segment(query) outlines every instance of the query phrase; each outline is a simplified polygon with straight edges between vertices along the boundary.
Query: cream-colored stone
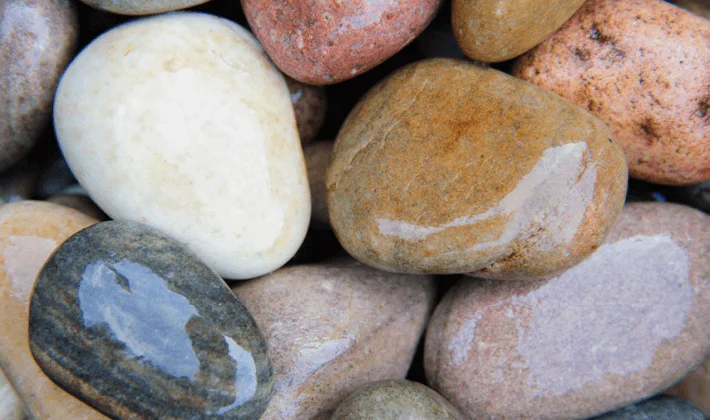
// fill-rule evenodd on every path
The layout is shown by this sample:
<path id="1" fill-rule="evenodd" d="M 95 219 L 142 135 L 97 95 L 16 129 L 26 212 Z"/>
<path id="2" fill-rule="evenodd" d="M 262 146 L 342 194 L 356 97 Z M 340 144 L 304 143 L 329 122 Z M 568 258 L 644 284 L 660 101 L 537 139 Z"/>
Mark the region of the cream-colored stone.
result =
<path id="1" fill-rule="evenodd" d="M 305 235 L 310 217 L 310 199 L 305 166 L 291 101 L 284 78 L 271 63 L 254 37 L 239 25 L 225 19 L 200 13 L 176 12 L 130 22 L 101 35 L 74 60 L 60 82 L 55 102 L 55 126 L 60 145 L 71 170 L 95 202 L 113 219 L 139 221 L 164 231 L 186 245 L 222 276 L 233 279 L 251 278 L 277 269 L 294 255 Z"/>
<path id="2" fill-rule="evenodd" d="M 30 351 L 28 332 L 29 301 L 36 276 L 52 252 L 64 241 L 76 232 L 98 221 L 73 209 L 51 203 L 32 201 L 21 201 L 0 206 L 0 337 L 0 365 L 22 400 L 32 418 L 46 420 L 91 420 L 106 419 L 103 415 L 83 403 L 54 384 L 37 365 Z M 0 419 L 9 419 L 0 414 Z"/>

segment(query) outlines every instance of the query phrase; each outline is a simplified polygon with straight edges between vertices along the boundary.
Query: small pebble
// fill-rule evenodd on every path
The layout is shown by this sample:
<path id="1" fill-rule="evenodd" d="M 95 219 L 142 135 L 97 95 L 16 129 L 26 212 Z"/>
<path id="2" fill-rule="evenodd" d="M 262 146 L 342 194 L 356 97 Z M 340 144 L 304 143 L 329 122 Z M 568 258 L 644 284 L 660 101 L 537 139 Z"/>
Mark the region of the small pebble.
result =
<path id="1" fill-rule="evenodd" d="M 326 175 L 330 162 L 333 146 L 333 141 L 319 141 L 304 147 L 304 156 L 306 164 L 311 194 L 312 222 L 311 227 L 329 229 L 330 225 L 327 205 L 326 182 Z"/>
<path id="2" fill-rule="evenodd" d="M 297 81 L 289 77 L 285 77 L 294 109 L 299 135 L 302 145 L 307 145 L 312 141 L 323 125 L 326 114 L 326 96 L 325 89 L 320 86 L 307 85 Z"/>
<path id="3" fill-rule="evenodd" d="M 677 398 L 665 397 L 658 397 L 653 399 L 645 401 L 633 406 L 622 408 L 595 418 L 592 420 L 707 420 L 703 413 L 690 403 Z"/>

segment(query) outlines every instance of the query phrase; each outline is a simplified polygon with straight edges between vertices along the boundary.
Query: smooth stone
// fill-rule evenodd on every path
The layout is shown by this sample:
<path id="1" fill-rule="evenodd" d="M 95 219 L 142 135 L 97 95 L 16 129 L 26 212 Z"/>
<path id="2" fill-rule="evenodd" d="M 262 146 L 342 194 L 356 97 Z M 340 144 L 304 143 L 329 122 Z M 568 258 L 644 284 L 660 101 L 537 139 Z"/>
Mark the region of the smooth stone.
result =
<path id="1" fill-rule="evenodd" d="M 261 420 L 327 419 L 345 397 L 366 383 L 387 379 L 403 379 L 407 373 L 417 346 L 434 303 L 435 287 L 431 277 L 390 274 L 364 266 L 349 258 L 313 265 L 291 266 L 264 277 L 236 285 L 233 290 L 261 326 L 269 346 L 269 354 L 274 364 L 275 378 L 274 396 Z"/>
<path id="2" fill-rule="evenodd" d="M 463 281 L 450 290 L 435 310 L 427 331 L 424 362 L 428 383 L 461 410 L 473 418 L 584 418 L 619 408 L 659 393 L 677 381 L 710 353 L 710 330 L 706 327 L 710 314 L 710 286 L 710 216 L 685 206 L 665 203 L 633 203 L 626 205 L 619 220 L 602 247 L 580 264 L 558 277 L 540 281 L 498 282 L 487 280 Z"/>
<path id="3" fill-rule="evenodd" d="M 316 2 L 309 0 L 284 1 L 278 0 L 240 0 L 250 26 L 272 60 L 284 73 L 301 82 L 316 85 L 333 84 L 352 78 L 371 69 L 397 53 L 417 37 L 433 19 L 441 4 L 441 0 L 419 0 L 402 2 L 397 0 L 370 1 L 366 0 L 347 1 L 331 0 Z"/>
<path id="4" fill-rule="evenodd" d="M 286 80 L 295 114 L 300 139 L 302 145 L 309 144 L 314 138 L 322 127 L 325 120 L 327 103 L 326 100 L 326 93 L 324 87 L 308 85 L 297 81 L 287 76 Z"/>
<path id="5" fill-rule="evenodd" d="M 22 420 L 26 419 L 26 410 L 22 402 L 2 371 L 0 369 L 0 418 L 4 420 Z"/>
<path id="6" fill-rule="evenodd" d="M 84 3 L 97 9 L 113 13 L 125 15 L 145 15 L 162 13 L 179 10 L 205 3 L 211 0 L 80 0 Z"/>
<path id="7" fill-rule="evenodd" d="M 56 248 L 74 233 L 93 224 L 98 221 L 76 211 L 56 204 L 36 201 L 21 201 L 0 206 L 0 337 L 0 366 L 24 403 L 30 416 L 35 419 L 58 420 L 76 419 L 87 420 L 98 420 L 106 418 L 59 387 L 46 376 L 35 362 L 29 348 L 28 328 L 30 295 L 37 276 L 42 266 Z"/>
<path id="8" fill-rule="evenodd" d="M 218 275 L 181 244 L 157 230 L 135 222 L 110 221 L 98 224 L 78 232 L 61 245 L 42 268 L 31 296 L 29 330 L 31 351 L 39 365 L 49 377 L 65 389 L 112 418 L 209 419 L 257 419 L 264 412 L 273 389 L 273 368 L 268 358 L 266 342 L 253 318 Z"/>
<path id="9" fill-rule="evenodd" d="M 59 78 L 74 54 L 78 38 L 78 20 L 74 5 L 68 1 L 44 0 L 3 0 L 0 4 L 0 32 L 2 39 L 0 46 L 0 137 L 0 171 L 4 171 L 26 156 L 37 142 L 50 121 L 52 101 Z"/>
<path id="10" fill-rule="evenodd" d="M 445 274 L 475 272 L 478 276 L 501 279 L 527 278 L 557 274 L 580 262 L 600 245 L 620 212 L 626 191 L 627 173 L 623 152 L 611 139 L 607 128 L 589 113 L 546 91 L 492 69 L 453 59 L 431 59 L 402 68 L 371 90 L 349 115 L 337 137 L 327 178 L 327 202 L 331 225 L 344 248 L 362 262 L 385 271 Z"/>
<path id="11" fill-rule="evenodd" d="M 107 215 L 91 200 L 91 198 L 85 195 L 75 194 L 58 194 L 47 199 L 47 201 L 77 210 L 91 217 L 100 221 L 105 221 L 109 219 Z"/>
<path id="12" fill-rule="evenodd" d="M 88 45 L 70 65 L 60 83 L 55 103 L 55 126 L 59 143 L 72 172 L 97 205 L 114 220 L 129 220 L 149 224 L 185 244 L 221 276 L 232 279 L 252 278 L 277 269 L 294 255 L 305 236 L 310 218 L 310 197 L 304 160 L 288 89 L 281 73 L 271 64 L 253 36 L 240 26 L 223 18 L 191 12 L 176 12 L 128 22 L 107 32 Z"/>
<path id="13" fill-rule="evenodd" d="M 710 417 L 710 359 L 702 363 L 698 367 L 670 389 L 666 391 L 666 394 L 676 396 L 691 402 L 699 408 L 706 416 Z"/>
<path id="14" fill-rule="evenodd" d="M 326 175 L 330 161 L 334 142 L 330 141 L 319 141 L 304 147 L 304 156 L 306 164 L 309 182 L 309 188 L 311 192 L 312 223 L 312 227 L 329 229 L 330 225 L 327 205 L 326 182 Z"/>
<path id="15" fill-rule="evenodd" d="M 514 75 L 554 92 L 587 109 L 606 123 L 626 153 L 631 177 L 659 184 L 684 185 L 710 180 L 710 89 L 710 47 L 710 21 L 661 0 L 589 0 L 562 28 L 516 62 L 513 69 Z"/>
<path id="16" fill-rule="evenodd" d="M 613 412 L 594 418 L 594 420 L 707 420 L 703 413 L 690 403 L 677 398 L 663 397 L 658 397 L 653 399 L 645 401 L 633 406 L 623 408 Z"/>
<path id="17" fill-rule="evenodd" d="M 37 187 L 39 176 L 39 169 L 35 163 L 24 159 L 11 168 L 0 174 L 0 204 L 13 202 L 30 199 L 34 194 Z"/>
<path id="18" fill-rule="evenodd" d="M 531 49 L 542 42 L 551 34 L 557 30 L 581 7 L 585 0 L 490 0 L 486 1 L 452 0 L 452 20 L 453 32 L 459 45 L 465 54 L 472 59 L 487 62 L 502 62 L 518 56 Z"/>
<path id="19" fill-rule="evenodd" d="M 340 405 L 330 420 L 363 420 L 367 419 L 388 420 L 397 420 L 401 419 L 414 420 L 468 420 L 461 413 L 440 395 L 431 389 L 419 383 L 405 380 L 390 380 L 372 383 L 365 385 L 349 396 Z"/>

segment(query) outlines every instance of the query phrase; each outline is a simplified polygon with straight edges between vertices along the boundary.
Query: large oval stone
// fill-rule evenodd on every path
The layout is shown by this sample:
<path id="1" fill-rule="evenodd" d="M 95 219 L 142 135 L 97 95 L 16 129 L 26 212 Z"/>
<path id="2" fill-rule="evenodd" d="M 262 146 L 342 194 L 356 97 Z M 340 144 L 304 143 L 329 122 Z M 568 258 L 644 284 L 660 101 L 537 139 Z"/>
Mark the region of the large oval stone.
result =
<path id="1" fill-rule="evenodd" d="M 69 166 L 89 195 L 112 219 L 145 222 L 184 243 L 223 277 L 235 279 L 254 277 L 274 270 L 293 257 L 305 236 L 310 217 L 310 200 L 305 165 L 288 89 L 281 73 L 272 65 L 253 36 L 237 24 L 221 18 L 199 13 L 177 12 L 125 23 L 94 40 L 71 64 L 60 82 L 55 103 L 55 126 L 59 143 Z"/>
<path id="2" fill-rule="evenodd" d="M 257 419 L 266 408 L 273 388 L 272 367 L 267 355 L 267 345 L 258 327 L 251 316 L 218 275 L 179 243 L 154 229 L 138 223 L 110 221 L 95 225 L 74 235 L 61 245 L 44 266 L 36 282 L 30 305 L 30 348 L 37 362 L 47 375 L 65 389 L 111 417 L 123 418 L 200 419 L 206 418 Z"/>
<path id="3" fill-rule="evenodd" d="M 633 203 L 626 206 L 618 222 L 603 245 L 586 260 L 558 277 L 540 281 L 500 282 L 486 280 L 464 281 L 449 291 L 437 308 L 428 328 L 425 346 L 425 368 L 429 384 L 472 418 L 584 418 L 622 407 L 661 392 L 682 377 L 710 352 L 710 286 L 710 216 L 685 206 L 662 203 Z"/>
<path id="4" fill-rule="evenodd" d="M 406 376 L 435 300 L 435 288 L 431 277 L 393 274 L 373 269 L 348 258 L 335 260 L 320 264 L 288 267 L 258 279 L 236 285 L 233 290 L 254 316 L 264 332 L 275 371 L 274 395 L 261 420 L 275 420 L 328 419 L 339 403 L 352 392 L 366 383 L 387 379 L 402 379 Z"/>
<path id="5" fill-rule="evenodd" d="M 383 270 L 413 273 L 462 273 L 474 271 L 481 276 L 496 278 L 526 278 L 556 274 L 578 263 L 600 245 L 622 208 L 628 175 L 622 150 L 611 140 L 608 129 L 589 113 L 544 90 L 498 71 L 451 59 L 432 59 L 402 68 L 370 91 L 348 117 L 336 139 L 327 176 L 327 200 L 330 222 L 343 247 L 360 261 Z"/>

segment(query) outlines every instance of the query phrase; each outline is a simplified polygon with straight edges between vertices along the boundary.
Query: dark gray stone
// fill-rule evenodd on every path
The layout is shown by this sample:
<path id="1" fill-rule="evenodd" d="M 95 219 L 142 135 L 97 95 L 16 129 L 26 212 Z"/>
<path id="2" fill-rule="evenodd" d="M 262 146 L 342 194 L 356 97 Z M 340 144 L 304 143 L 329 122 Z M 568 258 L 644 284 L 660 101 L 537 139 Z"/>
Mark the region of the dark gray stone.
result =
<path id="1" fill-rule="evenodd" d="M 666 397 L 664 396 L 649 400 L 611 412 L 595 418 L 592 420 L 705 420 L 704 414 L 690 402 L 673 397 Z"/>
<path id="2" fill-rule="evenodd" d="M 37 362 L 49 377 L 66 390 L 102 412 L 114 418 L 168 419 L 258 419 L 266 408 L 273 390 L 273 369 L 267 355 L 267 344 L 253 318 L 220 277 L 178 242 L 147 226 L 131 222 L 110 221 L 98 224 L 78 232 L 59 247 L 49 259 L 38 276 L 30 303 L 30 348 Z"/>

